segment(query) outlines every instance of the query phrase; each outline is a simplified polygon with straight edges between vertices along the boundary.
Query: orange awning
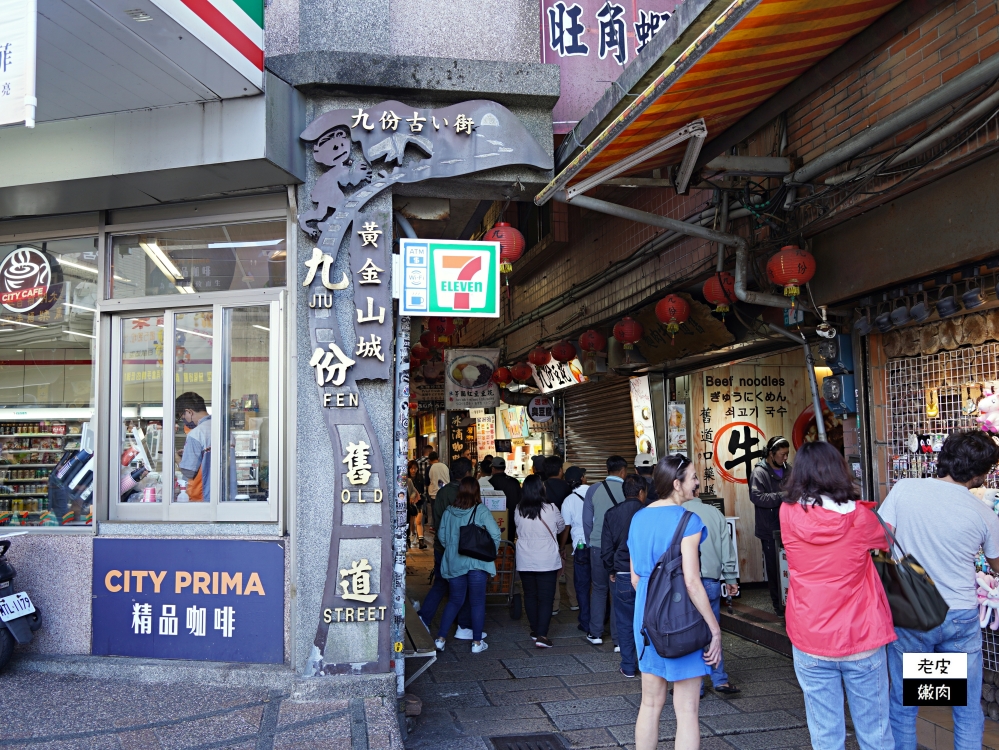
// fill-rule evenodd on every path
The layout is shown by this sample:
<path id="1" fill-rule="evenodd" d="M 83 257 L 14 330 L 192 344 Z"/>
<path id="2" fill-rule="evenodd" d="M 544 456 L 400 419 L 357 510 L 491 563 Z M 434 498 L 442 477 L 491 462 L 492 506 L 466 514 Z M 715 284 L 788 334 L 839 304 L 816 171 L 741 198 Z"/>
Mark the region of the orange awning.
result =
<path id="1" fill-rule="evenodd" d="M 902 1 L 898 0 L 736 0 L 570 162 L 534 200 L 540 205 L 552 197 L 554 193 L 613 165 L 698 118 L 705 120 L 709 142 Z M 678 163 L 686 145 L 680 144 L 623 173 L 631 174 Z"/>

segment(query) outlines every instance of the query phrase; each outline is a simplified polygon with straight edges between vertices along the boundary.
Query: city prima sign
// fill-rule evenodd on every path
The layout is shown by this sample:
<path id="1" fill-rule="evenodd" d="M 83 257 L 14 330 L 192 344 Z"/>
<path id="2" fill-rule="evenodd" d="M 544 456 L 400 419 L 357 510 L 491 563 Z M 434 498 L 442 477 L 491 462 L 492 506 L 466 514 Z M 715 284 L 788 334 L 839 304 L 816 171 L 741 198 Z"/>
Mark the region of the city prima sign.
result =
<path id="1" fill-rule="evenodd" d="M 402 239 L 403 274 L 402 315 L 456 315 L 464 317 L 499 317 L 499 243 L 463 241 Z"/>

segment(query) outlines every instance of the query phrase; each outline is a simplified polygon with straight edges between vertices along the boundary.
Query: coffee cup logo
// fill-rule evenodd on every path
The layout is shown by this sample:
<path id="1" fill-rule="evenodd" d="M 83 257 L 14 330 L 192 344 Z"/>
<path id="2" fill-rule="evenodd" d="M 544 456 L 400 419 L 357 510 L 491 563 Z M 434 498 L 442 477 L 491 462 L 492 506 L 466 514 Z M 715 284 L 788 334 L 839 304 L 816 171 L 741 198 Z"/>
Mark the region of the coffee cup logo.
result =
<path id="1" fill-rule="evenodd" d="M 52 268 L 46 255 L 40 251 L 30 247 L 19 247 L 5 257 L 0 264 L 0 304 L 9 311 L 17 313 L 26 313 L 35 309 L 44 302 L 52 279 Z"/>

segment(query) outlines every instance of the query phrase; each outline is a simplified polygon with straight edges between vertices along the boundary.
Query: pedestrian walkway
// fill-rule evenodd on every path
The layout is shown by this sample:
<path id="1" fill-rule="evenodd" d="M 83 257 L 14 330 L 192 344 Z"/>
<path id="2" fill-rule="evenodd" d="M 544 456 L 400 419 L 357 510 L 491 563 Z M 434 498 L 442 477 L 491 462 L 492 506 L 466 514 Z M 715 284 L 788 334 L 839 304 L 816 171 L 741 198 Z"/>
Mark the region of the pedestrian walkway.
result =
<path id="1" fill-rule="evenodd" d="M 600 647 L 587 643 L 576 627 L 576 612 L 570 612 L 563 587 L 562 610 L 553 621 L 550 636 L 556 647 L 537 650 L 529 637 L 526 616 L 512 621 L 505 606 L 487 606 L 486 627 L 489 649 L 481 654 L 470 654 L 470 642 L 450 639 L 435 664 L 408 688 L 423 701 L 422 712 L 405 742 L 409 750 L 494 750 L 490 737 L 517 734 L 556 733 L 567 748 L 634 747 L 634 726 L 641 695 L 641 679 L 626 679 L 619 671 L 619 657 L 608 637 Z M 708 690 L 701 706 L 702 749 L 711 750 L 718 748 L 810 748 L 802 695 L 795 678 L 791 660 L 754 643 L 726 634 L 723 639 L 726 667 L 732 682 L 743 690 L 735 698 L 724 698 Z M 422 599 L 433 560 L 431 551 L 410 550 L 406 577 L 409 600 Z M 668 703 L 661 722 L 661 748 L 671 748 L 676 724 Z M 857 747 L 851 734 L 846 747 Z"/>

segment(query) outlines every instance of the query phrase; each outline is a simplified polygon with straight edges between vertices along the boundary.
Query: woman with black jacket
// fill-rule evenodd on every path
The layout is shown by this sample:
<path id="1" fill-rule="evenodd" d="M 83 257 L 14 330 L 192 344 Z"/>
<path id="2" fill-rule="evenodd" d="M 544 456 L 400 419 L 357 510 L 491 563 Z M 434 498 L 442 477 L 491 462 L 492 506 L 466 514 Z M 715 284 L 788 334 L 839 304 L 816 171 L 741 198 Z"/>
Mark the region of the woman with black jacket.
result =
<path id="1" fill-rule="evenodd" d="M 761 541 L 770 593 L 775 613 L 784 615 L 784 607 L 781 601 L 780 576 L 774 532 L 780 530 L 779 511 L 786 495 L 781 490 L 783 482 L 790 473 L 791 467 L 787 462 L 790 449 L 790 445 L 786 438 L 776 435 L 768 441 L 765 455 L 753 470 L 749 484 L 751 501 L 755 506 L 755 536 Z"/>

